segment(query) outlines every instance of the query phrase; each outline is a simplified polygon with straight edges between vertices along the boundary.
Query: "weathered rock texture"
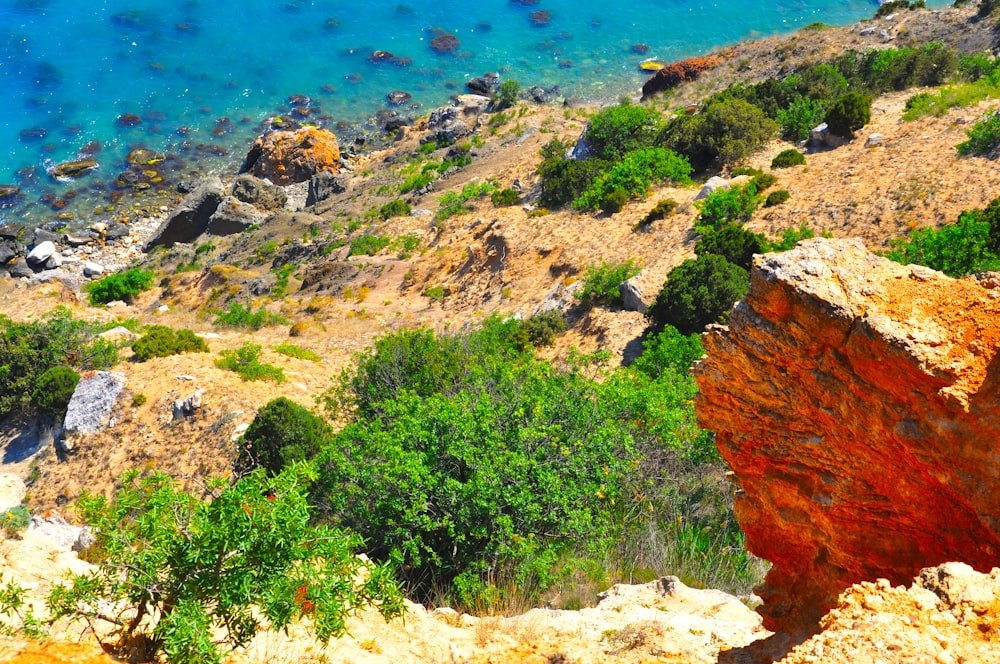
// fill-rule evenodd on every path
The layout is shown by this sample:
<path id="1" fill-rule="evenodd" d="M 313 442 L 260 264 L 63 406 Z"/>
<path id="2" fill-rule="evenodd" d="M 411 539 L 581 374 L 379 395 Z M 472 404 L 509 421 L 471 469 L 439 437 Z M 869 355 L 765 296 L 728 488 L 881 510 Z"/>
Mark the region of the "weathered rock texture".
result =
<path id="1" fill-rule="evenodd" d="M 733 309 L 728 327 L 714 327 L 703 337 L 708 357 L 694 369 L 700 390 L 696 406 L 701 425 L 716 431 L 718 448 L 732 468 L 741 488 L 735 507 L 750 550 L 774 564 L 759 592 L 764 601 L 760 611 L 769 630 L 809 625 L 834 606 L 837 594 L 855 582 L 885 578 L 896 584 L 909 580 L 923 568 L 959 559 L 984 572 L 1000 564 L 1000 478 L 998 389 L 1000 385 L 1000 280 L 954 280 L 924 267 L 898 265 L 867 252 L 859 240 L 812 240 L 786 253 L 758 258 L 747 298 Z"/>
<path id="2" fill-rule="evenodd" d="M 266 178 L 276 185 L 286 185 L 307 181 L 318 172 L 325 171 L 335 173 L 339 172 L 340 154 L 336 136 L 328 130 L 306 127 L 293 131 L 277 131 L 266 134 L 257 139 L 248 153 L 242 171 L 261 178 Z"/>

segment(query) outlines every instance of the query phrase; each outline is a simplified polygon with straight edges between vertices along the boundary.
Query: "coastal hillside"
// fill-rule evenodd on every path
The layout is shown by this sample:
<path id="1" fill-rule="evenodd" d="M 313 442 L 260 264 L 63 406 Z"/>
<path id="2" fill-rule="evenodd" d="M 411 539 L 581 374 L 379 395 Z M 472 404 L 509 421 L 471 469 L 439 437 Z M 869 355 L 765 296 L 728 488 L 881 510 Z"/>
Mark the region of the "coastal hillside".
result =
<path id="1" fill-rule="evenodd" d="M 890 644 L 886 656 L 976 661 L 996 643 L 992 544 L 922 531 L 960 521 L 989 522 L 989 502 L 956 477 L 917 463 L 900 466 L 920 480 L 884 494 L 885 508 L 867 508 L 853 491 L 822 493 L 815 475 L 874 483 L 854 462 L 881 463 L 848 447 L 821 459 L 753 450 L 761 441 L 853 440 L 824 419 L 839 405 L 889 419 L 870 390 L 830 364 L 888 366 L 917 385 L 956 370 L 958 359 L 935 355 L 953 332 L 968 344 L 954 354 L 991 367 L 994 335 L 945 312 L 966 295 L 988 309 L 993 278 L 952 280 L 1000 269 L 1000 175 L 993 166 L 1000 140 L 995 111 L 1000 91 L 996 15 L 984 4 L 930 11 L 903 1 L 847 28 L 819 26 L 660 67 L 638 100 L 597 109 L 494 77 L 425 116 L 379 118 L 375 151 L 341 144 L 329 131 L 279 118 L 248 150 L 243 168 L 186 184 L 151 215 L 74 231 L 58 226 L 0 228 L 8 278 L 0 279 L 2 466 L 15 490 L 4 508 L 3 573 L 27 589 L 32 612 L 19 604 L 6 613 L 18 639 L 42 629 L 38 611 L 64 570 L 103 576 L 107 595 L 83 585 L 51 607 L 57 640 L 80 639 L 97 660 L 91 635 L 133 661 L 219 661 L 226 652 L 201 633 L 240 647 L 228 662 L 287 661 L 652 662 L 850 661 L 863 640 Z M 885 314 L 910 332 L 870 332 L 871 348 L 809 345 L 838 324 L 853 330 L 884 296 L 900 305 Z M 941 431 L 967 421 L 944 382 L 926 395 Z M 917 496 L 933 505 L 937 485 L 953 488 L 965 508 L 921 518 L 902 509 Z M 140 580 L 116 581 L 153 562 L 130 558 L 169 542 L 179 552 Z M 255 614 L 237 600 L 252 584 L 223 585 L 228 564 L 263 587 Z M 816 404 L 823 389 L 850 395 L 812 411 L 768 409 L 774 400 Z M 190 598 L 191 631 L 178 627 L 178 597 L 207 578 L 207 595 Z M 813 496 L 821 493 L 863 530 L 819 526 L 834 509 Z M 27 663 L 44 656 L 28 641 L 11 639 L 0 646 Z M 821 639 L 820 626 L 838 635 L 851 622 L 871 626 L 871 638 Z M 892 531 L 882 559 L 862 565 L 868 539 Z M 889 438 L 922 416 L 919 405 L 883 425 Z M 256 634 L 261 614 L 274 626 L 298 617 L 288 635 Z M 931 281 L 937 308 L 905 313 Z M 895 364 L 899 339 L 932 349 Z M 833 359 L 785 385 L 820 350 Z M 829 276 L 850 260 L 859 285 Z M 992 595 L 974 597 L 955 588 L 990 585 Z M 796 342 L 768 350 L 787 326 Z M 309 632 L 340 636 L 350 635 L 319 646 Z M 163 524 L 180 515 L 188 520 L 171 535 Z M 313 578 L 347 579 L 332 592 Z M 893 546 L 911 540 L 918 553 L 903 555 Z M 113 597 L 117 619 L 98 608 Z M 116 595 L 132 583 L 147 594 Z M 136 155 L 153 167 L 165 155 Z M 887 295 L 905 280 L 907 297 Z"/>

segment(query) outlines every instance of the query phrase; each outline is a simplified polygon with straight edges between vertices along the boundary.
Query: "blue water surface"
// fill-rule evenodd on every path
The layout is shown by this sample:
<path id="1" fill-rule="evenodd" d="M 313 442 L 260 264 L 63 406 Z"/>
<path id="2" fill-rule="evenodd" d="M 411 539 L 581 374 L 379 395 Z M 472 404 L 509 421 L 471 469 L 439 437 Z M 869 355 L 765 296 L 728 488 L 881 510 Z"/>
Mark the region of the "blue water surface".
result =
<path id="1" fill-rule="evenodd" d="M 189 0 L 172 4 L 147 0 L 1 0 L 0 13 L 0 184 L 21 184 L 22 204 L 0 211 L 0 222 L 52 217 L 47 205 L 70 187 L 86 186 L 89 180 L 110 179 L 123 168 L 126 151 L 139 145 L 233 168 L 265 118 L 286 110 L 289 95 L 306 95 L 325 123 L 357 122 L 388 106 L 385 94 L 398 88 L 414 96 L 399 112 L 418 114 L 444 102 L 449 95 L 464 90 L 465 80 L 491 70 L 526 85 L 559 86 L 563 94 L 594 100 L 636 94 L 645 78 L 636 65 L 645 58 L 674 60 L 704 53 L 718 46 L 789 31 L 815 21 L 840 25 L 871 16 L 876 6 L 872 0 L 772 0 L 634 0 L 625 3 L 572 0 L 542 0 L 532 5 L 503 0 L 353 0 L 337 2 L 314 0 Z M 56 183 L 45 175 L 46 166 L 74 158 L 85 144 L 98 141 L 101 169 L 78 182 Z M 454 53 L 434 53 L 431 39 L 444 31 L 460 40 Z M 387 51 L 409 63 L 368 61 L 375 50 Z M 121 114 L 136 114 L 142 123 L 124 129 L 115 122 Z M 538 10 L 550 13 L 548 22 L 538 26 L 530 15 Z M 632 48 L 637 43 L 650 46 L 642 56 Z"/>

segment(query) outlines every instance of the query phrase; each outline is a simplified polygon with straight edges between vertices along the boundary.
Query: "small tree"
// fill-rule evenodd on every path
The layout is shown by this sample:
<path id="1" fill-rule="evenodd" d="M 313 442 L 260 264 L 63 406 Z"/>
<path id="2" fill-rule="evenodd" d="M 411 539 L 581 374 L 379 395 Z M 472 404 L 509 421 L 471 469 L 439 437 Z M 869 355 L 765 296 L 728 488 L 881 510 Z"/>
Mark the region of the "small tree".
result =
<path id="1" fill-rule="evenodd" d="M 285 397 L 280 397 L 271 401 L 259 410 L 243 437 L 244 446 L 236 465 L 241 473 L 260 466 L 273 476 L 295 461 L 306 461 L 316 456 L 333 433 L 326 421 Z"/>
<path id="2" fill-rule="evenodd" d="M 213 499 L 206 503 L 180 490 L 175 481 L 161 472 L 141 479 L 137 470 L 122 475 L 120 488 L 111 499 L 84 494 L 79 501 L 79 512 L 95 531 L 97 568 L 53 587 L 49 600 L 53 621 L 63 616 L 111 624 L 118 648 L 127 647 L 143 661 L 152 661 L 162 652 L 172 664 L 218 664 L 226 652 L 246 645 L 260 629 L 281 630 L 302 616 L 311 616 L 317 639 L 324 642 L 345 632 L 344 618 L 363 606 L 375 605 L 387 619 L 403 613 L 401 594 L 388 567 L 367 565 L 352 552 L 362 544 L 360 537 L 329 528 L 310 526 L 306 488 L 315 478 L 315 469 L 299 463 L 272 479 L 259 470 L 228 487 L 222 480 L 209 483 Z M 213 631 L 221 630 L 222 640 L 216 641 Z"/>
<path id="3" fill-rule="evenodd" d="M 871 118 L 871 99 L 857 92 L 848 92 L 836 100 L 828 110 L 825 118 L 829 131 L 835 135 L 847 138 L 854 138 L 854 132 L 869 123 Z"/>
<path id="4" fill-rule="evenodd" d="M 64 366 L 56 366 L 45 371 L 39 378 L 32 396 L 32 404 L 38 411 L 54 414 L 64 414 L 66 409 L 80 379 L 80 375 L 71 368 Z"/>
<path id="5" fill-rule="evenodd" d="M 683 335 L 699 332 L 709 323 L 724 322 L 733 305 L 745 295 L 750 285 L 747 271 L 712 253 L 685 261 L 671 271 L 663 288 L 646 315 L 656 330 L 667 324 L 673 325 Z"/>

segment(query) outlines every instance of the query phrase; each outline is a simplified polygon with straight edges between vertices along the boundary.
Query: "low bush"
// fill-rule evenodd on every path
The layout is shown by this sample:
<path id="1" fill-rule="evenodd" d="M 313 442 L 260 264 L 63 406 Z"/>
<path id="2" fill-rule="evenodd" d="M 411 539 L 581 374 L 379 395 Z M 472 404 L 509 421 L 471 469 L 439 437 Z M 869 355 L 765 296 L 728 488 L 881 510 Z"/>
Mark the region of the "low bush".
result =
<path id="1" fill-rule="evenodd" d="M 963 156 L 976 156 L 990 153 L 1000 142 L 1000 112 L 994 111 L 984 115 L 966 132 L 968 140 L 956 146 L 959 154 Z"/>
<path id="2" fill-rule="evenodd" d="M 800 241 L 815 237 L 814 231 L 807 226 L 805 222 L 802 222 L 799 228 L 789 228 L 785 230 L 780 240 L 771 243 L 767 251 L 780 252 L 790 250 Z"/>
<path id="3" fill-rule="evenodd" d="M 710 323 L 725 322 L 733 305 L 745 295 L 749 286 L 749 274 L 745 269 L 729 262 L 720 255 L 706 254 L 685 261 L 673 269 L 668 275 L 667 280 L 652 306 L 647 310 L 646 315 L 655 331 L 669 324 L 685 335 L 700 332 Z"/>
<path id="4" fill-rule="evenodd" d="M 703 171 L 713 167 L 718 167 L 744 159 L 760 148 L 777 133 L 778 125 L 760 108 L 740 99 L 725 99 L 708 104 L 701 114 L 679 116 L 670 121 L 663 135 L 665 146 L 686 157 L 695 171 Z"/>
<path id="5" fill-rule="evenodd" d="M 520 195 L 514 188 L 506 188 L 496 191 L 491 194 L 491 202 L 496 207 L 507 207 L 517 205 L 520 201 Z"/>
<path id="6" fill-rule="evenodd" d="M 833 102 L 826 114 L 825 118 L 829 131 L 834 135 L 846 138 L 853 138 L 855 131 L 867 125 L 871 118 L 871 99 L 857 92 L 848 92 Z"/>
<path id="7" fill-rule="evenodd" d="M 713 254 L 721 256 L 731 263 L 739 266 L 746 270 L 750 270 L 753 255 L 765 253 L 768 249 L 769 244 L 763 235 L 753 233 L 736 224 L 728 223 L 717 229 L 708 226 L 700 227 L 701 237 L 696 244 L 695 251 L 698 256 Z"/>
<path id="8" fill-rule="evenodd" d="M 762 192 L 774 185 L 777 181 L 777 177 L 770 173 L 761 173 L 754 176 L 750 183 L 755 187 L 758 194 Z"/>
<path id="9" fill-rule="evenodd" d="M 570 148 L 568 144 L 558 139 L 554 139 L 543 146 L 540 152 L 543 158 L 537 169 L 537 173 L 541 181 L 541 192 L 538 203 L 545 208 L 559 208 L 577 199 L 590 185 L 593 180 L 611 165 L 609 161 L 598 159 L 589 159 L 583 160 L 567 159 L 565 155 Z"/>
<path id="10" fill-rule="evenodd" d="M 582 278 L 582 287 L 577 293 L 577 297 L 585 301 L 602 304 L 608 306 L 619 306 L 622 302 L 619 285 L 639 273 L 641 269 L 633 260 L 629 259 L 623 262 L 613 263 L 603 262 L 598 265 L 587 265 Z"/>
<path id="11" fill-rule="evenodd" d="M 567 329 L 567 323 L 565 315 L 557 309 L 551 309 L 536 314 L 520 322 L 518 333 L 522 333 L 524 338 L 518 345 L 522 347 L 529 345 L 537 347 L 552 346 L 556 337 Z"/>
<path id="12" fill-rule="evenodd" d="M 615 161 L 623 158 L 627 153 L 651 147 L 655 145 L 664 123 L 662 114 L 658 111 L 646 106 L 626 104 L 605 108 L 590 118 L 584 137 L 594 156 L 600 159 Z"/>
<path id="13" fill-rule="evenodd" d="M 461 192 L 448 191 L 439 198 L 439 208 L 435 216 L 436 220 L 441 221 L 456 215 L 469 211 L 468 202 L 491 194 L 497 188 L 490 182 L 470 182 L 463 186 Z"/>
<path id="14" fill-rule="evenodd" d="M 825 105 L 823 101 L 802 96 L 795 99 L 788 108 L 780 111 L 778 115 L 778 121 L 781 126 L 781 136 L 788 140 L 797 142 L 809 139 L 811 134 L 811 130 L 822 122 L 825 115 Z"/>
<path id="15" fill-rule="evenodd" d="M 515 80 L 509 79 L 501 82 L 496 93 L 491 98 L 492 111 L 502 111 L 514 105 L 518 102 L 521 90 L 521 84 Z"/>
<path id="16" fill-rule="evenodd" d="M 232 302 L 227 310 L 219 314 L 213 324 L 217 326 L 247 329 L 256 331 L 266 326 L 284 324 L 288 323 L 287 319 L 282 316 L 269 312 L 263 304 L 255 312 L 252 306 L 246 307 L 237 302 Z"/>
<path id="17" fill-rule="evenodd" d="M 248 342 L 237 349 L 220 351 L 221 359 L 214 361 L 217 367 L 236 372 L 245 381 L 268 380 L 282 384 L 285 380 L 283 369 L 276 366 L 260 362 L 262 346 Z"/>
<path id="18" fill-rule="evenodd" d="M 956 278 L 977 272 L 1000 270 L 1000 257 L 991 250 L 991 226 L 980 211 L 963 212 L 956 223 L 943 226 L 937 229 L 929 227 L 916 229 L 906 238 L 896 240 L 891 243 L 891 249 L 885 256 L 901 264 L 921 264 Z"/>
<path id="19" fill-rule="evenodd" d="M 411 211 L 410 205 L 401 199 L 396 199 L 381 206 L 379 210 L 379 215 L 383 220 L 387 220 L 390 218 L 400 216 L 408 216 Z"/>
<path id="20" fill-rule="evenodd" d="M 772 207 L 786 202 L 790 197 L 790 193 L 786 190 L 777 190 L 770 193 L 766 198 L 764 203 L 764 207 Z"/>
<path id="21" fill-rule="evenodd" d="M 52 414 L 64 414 L 77 385 L 80 380 L 80 375 L 71 368 L 64 366 L 56 366 L 47 370 L 39 376 L 31 397 L 32 404 L 37 411 Z"/>
<path id="22" fill-rule="evenodd" d="M 9 535 L 15 535 L 20 533 L 27 529 L 31 523 L 31 515 L 29 510 L 25 505 L 21 504 L 7 509 L 0 513 L 0 529 L 2 529 Z"/>
<path id="23" fill-rule="evenodd" d="M 421 172 L 412 174 L 406 177 L 403 182 L 399 186 L 399 193 L 404 194 L 414 190 L 418 191 L 424 189 L 434 180 L 434 176 L 432 172 L 425 172 Z M 424 144 L 427 145 L 434 145 L 432 144 Z"/>
<path id="24" fill-rule="evenodd" d="M 671 325 L 665 325 L 660 332 L 648 336 L 642 341 L 643 351 L 631 366 L 654 380 L 669 372 L 673 372 L 679 375 L 687 375 L 695 361 L 699 360 L 705 352 L 698 333 L 684 335 Z"/>
<path id="25" fill-rule="evenodd" d="M 302 359 L 314 362 L 319 362 L 323 359 L 319 354 L 291 343 L 286 342 L 273 347 L 274 352 L 298 359 Z"/>
<path id="26" fill-rule="evenodd" d="M 151 287 L 153 282 L 153 273 L 136 268 L 132 268 L 123 272 L 112 274 L 87 284 L 83 289 L 89 293 L 89 300 L 92 305 L 106 304 L 113 301 L 119 301 L 132 302 L 137 295 Z"/>
<path id="27" fill-rule="evenodd" d="M 375 255 L 390 245 L 391 239 L 388 237 L 371 234 L 365 234 L 356 238 L 351 241 L 348 257 L 362 255 L 374 256 Z"/>
<path id="28" fill-rule="evenodd" d="M 333 431 L 324 419 L 313 414 L 305 408 L 284 397 L 278 397 L 261 408 L 244 434 L 240 453 L 235 463 L 236 473 L 243 475 L 258 467 L 263 468 L 270 475 L 276 475 L 295 462 L 306 461 L 316 457 L 324 446 L 332 439 Z"/>
<path id="29" fill-rule="evenodd" d="M 209 348 L 204 340 L 188 329 L 175 330 L 166 326 L 154 325 L 147 329 L 142 337 L 133 342 L 132 348 L 139 362 L 144 362 L 154 357 L 166 357 L 178 354 L 192 352 L 208 352 Z"/>
<path id="30" fill-rule="evenodd" d="M 677 206 L 677 202 L 672 199 L 664 199 L 657 202 L 656 204 L 647 214 L 644 220 L 645 225 L 657 220 L 664 219 L 673 213 Z"/>
<path id="31" fill-rule="evenodd" d="M 700 211 L 696 224 L 696 229 L 702 226 L 708 226 L 717 229 L 729 224 L 741 224 L 751 219 L 752 215 L 760 206 L 763 201 L 762 197 L 758 195 L 756 186 L 752 182 L 744 185 L 734 185 L 726 189 L 718 189 L 696 204 Z"/>
<path id="32" fill-rule="evenodd" d="M 772 159 L 771 166 L 772 169 L 787 168 L 799 165 L 804 165 L 806 162 L 805 156 L 800 152 L 792 147 L 781 152 Z"/>
<path id="33" fill-rule="evenodd" d="M 583 193 L 573 202 L 573 206 L 582 209 L 602 209 L 608 212 L 617 212 L 631 198 L 644 198 L 654 182 L 666 180 L 681 184 L 690 183 L 691 167 L 687 159 L 671 151 L 658 147 L 641 149 L 627 154 L 620 161 L 595 178 Z"/>

